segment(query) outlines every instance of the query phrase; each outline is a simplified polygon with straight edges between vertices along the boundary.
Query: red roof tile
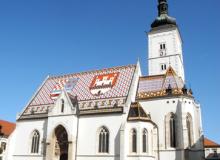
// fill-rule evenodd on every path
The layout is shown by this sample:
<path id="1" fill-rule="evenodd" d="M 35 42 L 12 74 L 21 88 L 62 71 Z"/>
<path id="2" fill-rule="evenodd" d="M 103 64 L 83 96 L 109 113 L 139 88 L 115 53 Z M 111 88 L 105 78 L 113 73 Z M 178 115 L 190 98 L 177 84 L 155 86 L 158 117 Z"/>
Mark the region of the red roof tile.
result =
<path id="1" fill-rule="evenodd" d="M 3 135 L 7 137 L 14 131 L 15 127 L 15 123 L 8 122 L 3 120 L 0 120 L 0 125 L 2 128 L 1 129 L 1 133 L 5 134 Z"/>
<path id="2" fill-rule="evenodd" d="M 204 147 L 207 148 L 220 148 L 220 145 L 213 141 L 206 138 L 204 138 Z"/>

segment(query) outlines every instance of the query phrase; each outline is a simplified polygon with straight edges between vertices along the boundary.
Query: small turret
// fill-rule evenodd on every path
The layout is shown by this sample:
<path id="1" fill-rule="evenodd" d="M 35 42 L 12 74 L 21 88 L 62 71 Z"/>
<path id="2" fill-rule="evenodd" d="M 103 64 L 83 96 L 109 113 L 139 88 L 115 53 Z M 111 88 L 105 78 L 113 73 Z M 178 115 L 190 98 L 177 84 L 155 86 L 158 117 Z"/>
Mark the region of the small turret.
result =
<path id="1" fill-rule="evenodd" d="M 171 84 L 169 84 L 167 89 L 166 90 L 167 95 L 172 95 L 172 89 Z"/>
<path id="2" fill-rule="evenodd" d="M 187 95 L 187 88 L 185 84 L 182 89 L 183 94 L 186 95 Z"/>

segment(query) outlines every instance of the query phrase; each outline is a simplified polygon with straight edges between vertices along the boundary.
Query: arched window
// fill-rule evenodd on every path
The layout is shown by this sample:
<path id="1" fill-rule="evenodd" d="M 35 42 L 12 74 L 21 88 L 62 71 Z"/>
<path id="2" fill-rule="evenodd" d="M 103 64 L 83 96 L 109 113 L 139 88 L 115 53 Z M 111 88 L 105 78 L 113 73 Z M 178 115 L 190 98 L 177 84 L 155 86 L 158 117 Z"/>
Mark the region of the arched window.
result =
<path id="1" fill-rule="evenodd" d="M 148 153 L 149 149 L 148 144 L 148 133 L 147 129 L 144 129 L 143 131 L 142 138 L 142 142 L 143 140 L 142 145 L 143 145 L 142 148 L 143 146 L 143 151 L 144 153 Z"/>
<path id="2" fill-rule="evenodd" d="M 64 111 L 64 103 L 65 103 L 63 99 L 61 99 L 61 113 L 65 112 Z"/>
<path id="3" fill-rule="evenodd" d="M 131 141 L 132 139 L 131 143 L 132 141 L 131 146 L 132 147 L 131 150 L 134 154 L 135 153 L 137 152 L 137 133 L 135 129 L 132 129 L 131 132 Z"/>
<path id="4" fill-rule="evenodd" d="M 109 151 L 109 131 L 104 127 L 103 126 L 100 130 L 99 135 L 99 153 L 108 153 Z"/>
<path id="5" fill-rule="evenodd" d="M 6 144 L 7 143 L 3 142 L 1 143 L 1 147 L 3 150 L 4 152 L 6 149 Z"/>
<path id="6" fill-rule="evenodd" d="M 176 133 L 175 130 L 176 132 L 176 127 L 174 126 L 176 126 L 175 122 L 176 124 L 175 120 L 175 116 L 173 113 L 170 118 L 170 122 L 169 120 L 170 126 L 170 146 L 174 148 L 176 147 Z"/>
<path id="7" fill-rule="evenodd" d="M 169 113 L 165 118 L 165 131 L 166 135 L 165 133 L 166 137 L 166 147 L 170 148 L 169 147 L 175 148 L 176 147 L 177 147 L 176 139 L 177 135 L 176 128 L 177 127 L 176 120 L 177 119 L 175 114 L 173 113 Z"/>
<path id="8" fill-rule="evenodd" d="M 40 136 L 40 135 L 38 131 L 34 131 L 32 137 L 31 154 L 32 153 L 38 153 L 39 151 Z"/>
<path id="9" fill-rule="evenodd" d="M 192 122 L 192 118 L 190 114 L 188 114 L 186 118 L 186 124 L 187 130 L 188 142 L 188 146 L 191 147 L 193 143 L 193 133 Z"/>

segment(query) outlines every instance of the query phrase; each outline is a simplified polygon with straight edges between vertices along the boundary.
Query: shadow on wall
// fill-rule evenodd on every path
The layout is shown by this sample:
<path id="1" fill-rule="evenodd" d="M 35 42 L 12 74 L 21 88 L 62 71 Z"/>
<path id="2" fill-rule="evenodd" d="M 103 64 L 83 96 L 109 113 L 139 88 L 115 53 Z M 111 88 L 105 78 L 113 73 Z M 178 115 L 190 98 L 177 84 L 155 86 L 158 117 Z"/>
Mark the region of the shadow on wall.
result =
<path id="1" fill-rule="evenodd" d="M 190 146 L 186 148 L 184 143 L 182 140 L 186 139 L 186 136 L 184 136 L 184 128 L 183 124 L 187 122 L 184 122 L 183 123 L 183 119 L 184 118 L 179 118 L 177 121 L 177 126 L 176 124 L 178 136 L 177 142 L 177 146 L 179 146 L 175 153 L 175 160 L 200 160 L 205 160 L 205 155 L 203 143 L 204 141 L 204 137 L 203 135 L 196 141 Z M 180 101 L 179 100 L 177 108 L 176 113 L 177 116 L 181 116 L 182 117 L 183 113 L 182 110 L 182 105 Z M 198 158 L 198 157 L 202 157 L 199 159 Z M 185 121 L 185 118 L 184 120 Z"/>
<path id="2" fill-rule="evenodd" d="M 45 121 L 43 125 L 43 132 L 44 130 L 43 134 L 43 138 L 42 145 L 43 143 L 42 148 L 43 160 L 46 160 L 46 151 L 47 143 L 46 145 L 47 134 L 46 136 L 47 132 L 47 124 L 48 126 L 47 122 L 49 121 Z"/>
<path id="3" fill-rule="evenodd" d="M 201 157 L 201 160 L 205 160 L 205 154 L 203 145 L 204 137 L 205 136 L 201 136 L 192 146 L 187 148 L 186 150 L 185 148 L 185 156 L 186 158 L 184 159 L 189 160 L 194 160 L 199 158 L 197 157 Z"/>
<path id="4" fill-rule="evenodd" d="M 183 116 L 182 109 L 182 104 L 179 100 L 177 106 L 177 107 L 175 115 L 177 115 L 177 117 L 182 117 L 177 119 L 176 130 L 178 134 L 177 137 L 178 137 L 177 140 L 177 146 L 179 146 L 179 148 L 184 148 L 184 141 L 183 143 L 184 136 L 183 125 L 182 114 Z M 179 149 L 181 150 L 177 150 L 175 153 L 176 160 L 184 160 L 184 150 L 182 149 L 183 150 Z"/>
<path id="5" fill-rule="evenodd" d="M 115 138 L 114 142 L 114 146 L 115 156 L 114 160 L 119 160 L 120 158 L 120 128 Z"/>

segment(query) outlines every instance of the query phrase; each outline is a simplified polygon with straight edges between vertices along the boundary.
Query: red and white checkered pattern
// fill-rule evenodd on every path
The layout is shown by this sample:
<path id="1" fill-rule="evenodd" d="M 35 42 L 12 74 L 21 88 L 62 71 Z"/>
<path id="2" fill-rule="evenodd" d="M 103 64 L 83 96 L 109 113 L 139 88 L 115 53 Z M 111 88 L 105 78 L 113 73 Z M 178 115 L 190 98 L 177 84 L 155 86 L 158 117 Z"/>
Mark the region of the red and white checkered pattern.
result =
<path id="1" fill-rule="evenodd" d="M 62 79 L 58 81 L 57 85 L 54 86 L 54 90 L 63 90 L 65 85 L 68 81 L 68 79 Z"/>
<path id="2" fill-rule="evenodd" d="M 53 77 L 48 78 L 45 83 L 41 88 L 34 98 L 32 100 L 28 107 L 31 108 L 31 106 L 39 106 L 43 105 L 52 104 L 55 102 L 51 99 L 50 95 L 54 88 L 56 86 L 58 90 L 62 88 L 68 79 L 73 78 L 79 79 L 78 80 L 76 84 L 72 90 L 70 94 L 74 96 L 77 96 L 78 101 L 84 101 L 102 99 L 113 98 L 122 97 L 126 97 L 128 94 L 129 90 L 132 80 L 133 75 L 135 71 L 136 66 L 134 65 L 130 65 L 128 66 L 118 67 L 100 70 L 88 72 L 79 73 L 75 74 L 61 76 Z M 118 79 L 114 87 L 109 91 L 104 94 L 97 96 L 98 95 L 93 95 L 90 91 L 90 86 L 95 76 L 100 75 L 113 73 L 117 73 L 118 72 L 119 74 Z"/>

